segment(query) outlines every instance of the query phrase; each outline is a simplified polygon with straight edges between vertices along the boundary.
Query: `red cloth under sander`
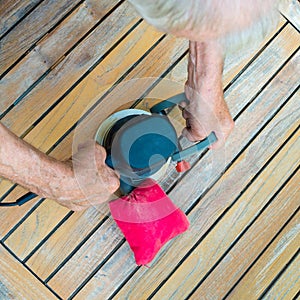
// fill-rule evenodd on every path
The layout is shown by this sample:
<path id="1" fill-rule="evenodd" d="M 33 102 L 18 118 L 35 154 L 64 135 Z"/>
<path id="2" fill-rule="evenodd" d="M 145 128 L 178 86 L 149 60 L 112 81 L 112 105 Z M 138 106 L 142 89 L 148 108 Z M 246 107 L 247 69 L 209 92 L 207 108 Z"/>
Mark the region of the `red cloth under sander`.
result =
<path id="1" fill-rule="evenodd" d="M 150 263 L 164 244 L 173 238 L 187 230 L 189 226 L 189 222 L 185 214 L 179 208 L 175 206 L 171 200 L 157 183 L 151 179 L 146 179 L 141 185 L 136 188 L 129 194 L 109 203 L 110 210 L 113 218 L 124 235 L 128 243 L 134 254 L 137 265 L 146 265 Z"/>

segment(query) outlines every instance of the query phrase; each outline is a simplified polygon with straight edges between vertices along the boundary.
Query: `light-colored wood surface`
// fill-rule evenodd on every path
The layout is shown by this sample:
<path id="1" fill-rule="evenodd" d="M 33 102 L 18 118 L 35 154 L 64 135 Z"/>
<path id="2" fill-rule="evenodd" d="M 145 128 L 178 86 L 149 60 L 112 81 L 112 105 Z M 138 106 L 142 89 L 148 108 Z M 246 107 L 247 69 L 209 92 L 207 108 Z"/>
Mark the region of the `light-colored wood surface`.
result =
<path id="1" fill-rule="evenodd" d="M 230 299 L 240 299 L 243 297 L 247 297 L 247 299 L 258 299 L 265 291 L 272 282 L 274 280 L 276 280 L 275 276 L 281 272 L 281 266 L 288 265 L 296 254 L 299 247 L 299 212 L 293 218 L 286 226 L 276 239 L 257 262 L 250 270 L 238 285 L 230 294 Z M 297 267 L 297 261 L 292 264 L 295 272 L 288 271 L 285 276 L 285 283 L 286 289 L 288 292 L 293 285 L 295 290 L 290 292 L 291 298 L 297 293 L 297 278 L 294 282 L 293 278 L 297 277 L 297 271 L 295 271 Z M 279 293 L 285 294 L 284 290 L 280 287 L 280 292 L 274 294 L 278 296 Z M 254 281 L 256 285 L 252 285 Z M 299 267 L 299 261 L 298 263 L 298 269 Z M 286 277 L 290 276 L 290 278 Z"/>
<path id="2" fill-rule="evenodd" d="M 36 279 L 34 275 L 30 273 L 27 269 L 22 266 L 19 261 L 14 258 L 1 244 L 0 246 L 0 254 L 1 258 L 0 263 L 0 272 L 1 276 L 0 285 L 0 299 L 50 299 L 57 299 L 53 294 L 43 283 Z"/>
<path id="3" fill-rule="evenodd" d="M 16 62 L 21 55 L 23 55 L 40 39 L 58 22 L 74 8 L 79 1 L 64 0 L 60 1 L 50 0 L 45 0 L 33 11 L 24 19 L 13 28 L 1 41 L 0 73 L 1 75 L 12 64 Z"/>
<path id="4" fill-rule="evenodd" d="M 299 191 L 297 187 L 299 186 L 300 173 L 298 173 L 276 197 L 250 228 L 239 241 L 235 248 L 227 254 L 221 262 L 206 279 L 193 295 L 191 299 L 200 299 L 204 297 L 213 298 L 223 298 L 228 290 L 228 285 L 233 285 L 241 275 L 241 271 L 244 272 L 250 265 L 253 261 L 285 223 L 288 218 L 294 213 L 299 206 Z M 216 289 L 213 282 L 218 282 L 218 288 Z M 226 269 L 226 274 L 222 271 Z"/>
<path id="5" fill-rule="evenodd" d="M 170 197 L 188 216 L 192 226 L 187 232 L 166 244 L 148 268 L 136 266 L 131 250 L 109 213 L 107 204 L 74 213 L 48 199 L 42 200 L 38 198 L 21 207 L 0 209 L 0 256 L 0 299 L 181 299 L 220 299 L 225 296 L 229 299 L 255 299 L 262 296 L 266 299 L 293 299 L 299 286 L 299 259 L 295 254 L 299 246 L 299 215 L 293 214 L 299 206 L 299 155 L 300 67 L 299 1 L 290 0 L 288 7 L 281 9 L 282 16 L 277 28 L 267 37 L 260 48 L 246 50 L 226 57 L 223 82 L 226 101 L 237 126 L 223 149 L 195 155 L 189 159 L 193 168 L 184 174 L 178 174 L 172 164 L 160 183 Z M 1 101 L 0 106 L 1 122 L 26 141 L 55 158 L 63 160 L 69 158 L 76 149 L 80 136 L 93 137 L 98 126 L 111 112 L 133 106 L 147 110 L 156 102 L 183 91 L 187 75 L 187 41 L 163 34 L 144 22 L 127 1 L 51 1 L 27 1 L 1 1 L 1 38 L 0 73 L 4 72 L 0 82 Z M 0 183 L 0 195 L 6 195 L 4 201 L 14 201 L 27 191 L 4 179 Z M 184 124 L 180 110 L 175 108 L 168 114 L 179 134 Z M 187 140 L 181 139 L 182 146 L 188 145 Z"/>
<path id="6" fill-rule="evenodd" d="M 300 282 L 299 278 L 300 278 L 299 274 L 300 264 L 299 253 L 298 255 L 292 262 L 288 267 L 271 288 L 263 297 L 262 299 L 268 299 L 266 300 L 277 299 L 298 299 L 299 295 L 299 290 Z"/>

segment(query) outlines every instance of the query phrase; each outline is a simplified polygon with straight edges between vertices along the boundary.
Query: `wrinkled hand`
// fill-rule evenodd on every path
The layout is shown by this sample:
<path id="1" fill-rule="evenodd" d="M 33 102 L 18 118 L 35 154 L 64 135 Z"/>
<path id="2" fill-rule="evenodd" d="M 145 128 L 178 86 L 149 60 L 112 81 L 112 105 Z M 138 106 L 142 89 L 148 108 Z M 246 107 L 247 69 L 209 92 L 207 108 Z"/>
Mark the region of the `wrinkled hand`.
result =
<path id="1" fill-rule="evenodd" d="M 185 87 L 185 93 L 187 98 L 190 102 L 189 104 L 181 103 L 183 117 L 186 121 L 186 127 L 183 131 L 183 135 L 187 137 L 190 141 L 198 141 L 207 137 L 211 132 L 215 132 L 218 141 L 209 148 L 216 149 L 221 147 L 233 129 L 234 124 L 226 103 L 224 99 L 222 83 L 223 57 L 219 50 L 217 45 L 212 42 L 206 43 L 190 42 L 190 49 L 188 63 L 188 78 Z"/>
<path id="2" fill-rule="evenodd" d="M 72 161 L 65 162 L 62 172 L 64 177 L 58 189 L 55 199 L 58 203 L 74 211 L 79 211 L 87 208 L 90 206 L 99 204 L 107 201 L 110 197 L 119 187 L 119 175 L 105 164 L 106 154 L 105 149 L 101 146 L 92 141 L 90 141 L 78 146 L 78 152 L 72 157 Z"/>

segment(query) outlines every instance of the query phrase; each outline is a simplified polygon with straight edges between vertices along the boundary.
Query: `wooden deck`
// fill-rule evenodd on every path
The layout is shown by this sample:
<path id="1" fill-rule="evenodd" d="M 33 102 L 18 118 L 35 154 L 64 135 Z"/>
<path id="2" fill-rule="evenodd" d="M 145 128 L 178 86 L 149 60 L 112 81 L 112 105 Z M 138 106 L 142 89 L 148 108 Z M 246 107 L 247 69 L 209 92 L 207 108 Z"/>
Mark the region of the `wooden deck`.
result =
<path id="1" fill-rule="evenodd" d="M 164 246 L 149 268 L 136 266 L 130 248 L 108 212 L 107 204 L 81 212 L 72 212 L 47 199 L 36 199 L 21 207 L 0 209 L 0 299 L 210 299 L 298 299 L 300 286 L 299 233 L 300 175 L 299 171 L 300 151 L 299 129 L 300 103 L 300 5 L 298 1 L 291 0 L 289 10 L 283 11 L 279 26 L 265 41 L 260 49 L 249 50 L 245 55 L 227 57 L 224 76 L 225 97 L 237 125 L 223 150 L 204 152 L 190 159 L 193 168 L 181 176 L 170 169 L 161 184 L 175 203 L 186 212 L 191 223 L 190 229 Z M 62 160 L 71 157 L 73 138 L 78 124 L 86 124 L 87 135 L 104 119 L 116 109 L 133 105 L 146 109 L 157 101 L 182 91 L 186 76 L 187 41 L 164 35 L 145 23 L 126 1 L 114 0 L 20 0 L 16 1 L 2 0 L 0 4 L 0 52 L 1 122 L 26 141 L 52 156 Z M 1 201 L 14 201 L 27 191 L 3 179 L 0 184 Z M 177 108 L 169 113 L 178 126 L 182 123 Z"/>

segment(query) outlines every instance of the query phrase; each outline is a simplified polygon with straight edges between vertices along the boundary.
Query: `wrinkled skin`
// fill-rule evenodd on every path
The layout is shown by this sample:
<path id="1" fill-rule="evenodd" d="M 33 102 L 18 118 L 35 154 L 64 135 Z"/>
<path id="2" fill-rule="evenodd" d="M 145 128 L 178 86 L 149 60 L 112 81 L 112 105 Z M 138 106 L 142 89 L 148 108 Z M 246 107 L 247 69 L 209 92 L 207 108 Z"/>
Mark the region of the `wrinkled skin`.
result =
<path id="1" fill-rule="evenodd" d="M 82 210 L 92 205 L 96 205 L 107 201 L 111 196 L 119 187 L 119 175 L 105 164 L 106 153 L 104 148 L 92 141 L 87 141 L 80 145 L 78 151 L 73 157 L 73 161 L 60 161 L 48 156 L 37 149 L 33 147 L 16 136 L 0 123 L 0 174 L 42 197 L 52 199 L 56 201 L 60 204 L 74 211 Z"/>
<path id="2" fill-rule="evenodd" d="M 88 141 L 78 146 L 78 152 L 72 157 L 72 161 L 65 162 L 66 172 L 67 172 L 66 181 L 63 185 L 56 190 L 57 193 L 54 197 L 58 203 L 72 210 L 77 211 L 85 209 L 91 206 L 100 204 L 108 200 L 111 196 L 119 187 L 119 175 L 105 164 L 106 152 L 104 148 L 92 141 Z"/>
<path id="3" fill-rule="evenodd" d="M 129 0 L 149 23 L 161 30 L 190 40 L 188 64 L 188 76 L 185 88 L 186 95 L 190 102 L 189 104 L 181 103 L 183 117 L 186 119 L 186 127 L 182 134 L 192 141 L 201 140 L 214 131 L 219 141 L 210 147 L 214 149 L 222 147 L 233 128 L 234 124 L 223 95 L 222 76 L 224 56 L 232 41 L 239 41 L 239 33 L 257 23 L 259 19 L 263 18 L 278 1 L 267 0 L 263 1 L 257 0 L 248 1 L 238 0 L 188 0 L 181 2 L 174 0 Z M 14 182 L 43 197 L 49 198 L 72 210 L 81 210 L 108 200 L 111 194 L 117 190 L 119 185 L 119 176 L 105 164 L 106 154 L 104 148 L 90 141 L 82 145 L 73 157 L 73 161 L 62 162 L 51 158 L 15 136 L 0 123 L 0 175 Z M 180 27 L 172 27 L 177 21 L 176 9 L 182 16 L 182 9 L 187 9 L 188 14 L 195 12 L 200 21 L 195 23 L 187 14 L 188 23 Z M 166 18 L 160 18 L 159 14 L 164 14 L 164 9 L 168 14 L 172 6 L 176 8 L 173 15 L 175 23 L 169 20 L 170 15 Z M 254 31 L 254 36 L 264 31 L 258 25 Z M 230 43 L 227 39 L 230 34 Z M 182 7 L 177 8 L 180 3 Z"/>
<path id="4" fill-rule="evenodd" d="M 186 120 L 186 127 L 183 131 L 183 135 L 192 141 L 198 141 L 203 139 L 208 136 L 211 132 L 215 132 L 218 141 L 211 146 L 212 149 L 220 148 L 223 144 L 233 129 L 234 124 L 226 103 L 224 99 L 222 81 L 223 60 L 222 51 L 214 41 L 204 43 L 200 42 L 190 42 L 188 64 L 188 78 L 185 87 L 185 93 L 190 102 L 189 105 L 181 103 L 183 116 Z"/>

